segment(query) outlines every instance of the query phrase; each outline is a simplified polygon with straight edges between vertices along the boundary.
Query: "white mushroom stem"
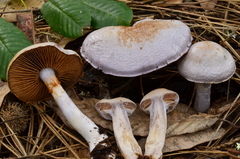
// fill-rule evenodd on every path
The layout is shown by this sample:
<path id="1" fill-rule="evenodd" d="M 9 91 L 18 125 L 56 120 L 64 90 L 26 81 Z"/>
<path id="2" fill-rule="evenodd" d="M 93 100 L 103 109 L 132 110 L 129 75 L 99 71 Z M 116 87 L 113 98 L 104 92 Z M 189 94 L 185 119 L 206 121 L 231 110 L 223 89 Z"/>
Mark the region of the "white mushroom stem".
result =
<path id="1" fill-rule="evenodd" d="M 67 120 L 73 128 L 83 136 L 88 143 L 89 145 L 90 152 L 93 150 L 98 143 L 109 137 L 107 135 L 99 133 L 99 129 L 97 125 L 85 115 L 80 111 L 67 94 L 61 86 L 59 81 L 55 75 L 55 73 L 53 69 L 49 68 L 44 68 L 46 69 L 41 70 L 39 74 L 40 77 L 47 87 Z"/>
<path id="2" fill-rule="evenodd" d="M 179 101 L 179 97 L 177 93 L 163 88 L 159 88 L 152 91 L 145 95 L 140 103 L 140 108 L 147 113 L 150 114 L 150 118 L 149 133 L 146 141 L 145 148 L 145 152 L 144 156 L 146 156 L 152 159 L 161 159 L 162 157 L 162 150 L 164 146 L 167 126 L 167 113 L 172 111 L 176 106 Z"/>
<path id="3" fill-rule="evenodd" d="M 200 111 L 198 112 L 203 112 L 210 108 L 210 104 L 211 88 L 211 84 L 200 83 L 196 83 L 195 85 L 196 91 L 195 101 L 194 106 L 195 110 Z"/>
<path id="4" fill-rule="evenodd" d="M 114 102 L 112 105 L 112 112 L 108 113 L 112 116 L 113 127 L 114 133 L 116 140 L 118 146 L 121 152 L 121 153 L 125 159 L 137 159 L 142 153 L 141 149 L 133 135 L 132 130 L 127 113 L 126 109 L 124 107 L 123 102 L 115 104 Z"/>
<path id="5" fill-rule="evenodd" d="M 151 156 L 151 159 L 157 159 L 162 158 L 162 150 L 165 142 L 165 138 L 167 126 L 167 117 L 166 113 L 167 107 L 168 107 L 166 103 L 156 97 L 154 98 L 153 98 L 150 107 L 149 105 L 150 119 L 149 133 L 148 135 L 145 146 L 145 156 Z"/>

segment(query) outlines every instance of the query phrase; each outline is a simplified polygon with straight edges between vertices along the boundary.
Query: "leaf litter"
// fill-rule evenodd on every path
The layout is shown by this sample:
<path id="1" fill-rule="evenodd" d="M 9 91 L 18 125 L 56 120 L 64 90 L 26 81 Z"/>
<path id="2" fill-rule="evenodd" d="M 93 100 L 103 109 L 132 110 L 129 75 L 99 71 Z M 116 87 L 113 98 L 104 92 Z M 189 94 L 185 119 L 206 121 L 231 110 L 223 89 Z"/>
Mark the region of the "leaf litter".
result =
<path id="1" fill-rule="evenodd" d="M 164 157 L 176 158 L 181 155 L 184 158 L 194 157 L 203 158 L 207 156 L 229 157 L 236 158 L 240 153 L 236 148 L 236 144 L 240 142 L 240 130 L 239 125 L 240 115 L 239 110 L 240 101 L 239 96 L 240 72 L 239 65 L 240 57 L 239 40 L 240 8 L 239 1 L 218 1 L 213 4 L 202 6 L 204 3 L 197 1 L 169 3 L 165 1 L 146 0 L 140 1 L 133 1 L 121 0 L 128 4 L 134 11 L 134 21 L 147 18 L 179 19 L 186 23 L 191 29 L 194 42 L 205 40 L 211 40 L 216 41 L 226 48 L 231 52 L 237 63 L 237 71 L 228 83 L 223 85 L 214 87 L 214 92 L 222 92 L 219 87 L 227 87 L 227 90 L 232 90 L 222 93 L 220 97 L 213 93 L 214 99 L 224 99 L 218 103 L 215 100 L 211 109 L 205 113 L 198 113 L 188 106 L 191 102 L 180 103 L 174 111 L 168 114 L 168 124 L 167 137 L 164 149 Z M 8 124 L 12 119 L 5 119 L 1 115 L 0 130 L 0 151 L 5 153 L 8 152 L 19 158 L 26 157 L 46 157 L 53 158 L 60 157 L 89 158 L 88 146 L 81 136 L 67 126 L 67 123 L 62 122 L 58 117 L 61 112 L 55 113 L 49 106 L 56 108 L 52 102 L 48 101 L 49 102 L 35 103 L 28 105 L 28 128 L 21 132 L 16 132 Z M 97 86 L 103 85 L 101 78 L 99 83 L 95 84 L 91 81 L 85 81 L 93 86 L 91 89 L 85 87 L 75 91 L 82 97 L 74 100 L 81 110 L 95 122 L 106 130 L 108 134 L 112 134 L 112 144 L 116 146 L 113 135 L 111 121 L 103 120 L 98 114 L 93 107 L 97 101 L 102 92 L 98 90 L 94 93 L 92 88 L 101 89 Z M 137 109 L 130 118 L 133 132 L 139 143 L 144 141 L 148 133 L 149 120 L 149 116 Z M 168 86 L 172 79 L 177 76 L 175 67 L 169 66 L 164 72 L 160 71 L 161 75 L 152 74 L 143 76 L 141 84 L 144 88 L 140 90 L 139 94 L 147 91 L 144 81 L 151 79 L 150 82 L 160 78 L 161 84 L 154 87 Z M 53 35 L 57 35 L 44 23 L 37 22 L 35 27 L 46 32 L 44 33 L 38 33 L 36 41 L 43 42 L 46 40 L 54 40 Z M 5 83 L 0 89 L 0 101 L 2 102 L 4 97 L 9 91 Z M 122 90 L 112 86 L 112 95 L 125 94 Z M 195 91 L 188 91 L 189 95 L 183 94 L 180 96 L 191 100 Z M 71 96 L 76 99 L 76 94 Z M 40 40 L 39 35 L 44 38 Z M 123 85 L 123 89 L 127 88 Z M 70 40 L 66 40 L 66 43 Z"/>

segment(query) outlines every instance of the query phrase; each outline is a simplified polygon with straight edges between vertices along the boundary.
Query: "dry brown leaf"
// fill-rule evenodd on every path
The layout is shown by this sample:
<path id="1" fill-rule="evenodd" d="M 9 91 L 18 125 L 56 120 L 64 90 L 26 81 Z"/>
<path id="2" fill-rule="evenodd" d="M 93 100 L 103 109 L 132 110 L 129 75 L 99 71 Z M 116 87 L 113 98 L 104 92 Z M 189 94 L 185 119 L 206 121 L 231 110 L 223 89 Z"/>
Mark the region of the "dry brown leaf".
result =
<path id="1" fill-rule="evenodd" d="M 168 114 L 168 122 L 167 137 L 188 133 L 191 133 L 211 127 L 219 118 L 218 115 L 214 115 L 201 113 L 202 114 L 196 114 L 196 112 L 191 108 L 187 108 L 189 107 L 183 104 L 181 104 L 177 106 L 177 108 Z"/>
<path id="2" fill-rule="evenodd" d="M 59 45 L 64 48 L 68 43 L 75 40 L 75 39 L 64 37 L 62 37 L 58 43 L 58 45 Z"/>
<path id="3" fill-rule="evenodd" d="M 9 93 L 10 89 L 9 90 L 8 83 L 6 82 L 2 82 L 0 79 L 0 108 L 2 103 L 2 102 L 6 94 Z"/>
<path id="4" fill-rule="evenodd" d="M 213 10 L 211 9 L 215 8 L 216 4 L 217 4 L 218 0 L 210 0 L 206 2 L 204 2 L 202 1 L 207 1 L 205 0 L 198 0 L 196 1 L 201 2 L 203 3 L 200 3 L 200 7 L 201 5 L 202 9 L 207 10 Z"/>
<path id="5" fill-rule="evenodd" d="M 197 132 L 197 131 L 205 129 L 211 127 L 219 118 L 219 117 L 215 115 L 203 114 L 196 115 L 198 114 L 190 116 L 190 117 L 183 120 L 179 121 L 179 123 L 176 123 L 172 125 L 168 126 L 167 133 L 167 135 L 168 137 L 182 134 L 189 133 Z"/>
<path id="6" fill-rule="evenodd" d="M 197 111 L 196 111 L 190 107 L 184 104 L 180 103 L 178 103 L 177 107 L 172 111 L 169 113 L 168 114 L 168 125 L 170 125 L 180 122 L 180 121 L 190 117 L 192 115 L 197 114 Z"/>
<path id="7" fill-rule="evenodd" d="M 221 137 L 225 132 L 226 131 L 222 128 L 221 128 L 217 131 L 210 128 L 205 130 L 204 130 L 190 134 L 186 134 L 172 137 L 166 138 L 165 143 L 165 145 L 163 149 L 163 152 L 170 152 L 180 150 L 189 149 L 193 147 L 202 143 L 209 142 L 207 141 L 215 140 Z"/>
<path id="8" fill-rule="evenodd" d="M 34 25 L 33 17 L 32 13 L 17 13 L 17 18 L 16 16 L 17 22 L 17 26 L 26 36 L 28 40 L 32 43 L 34 43 L 35 35 L 35 31 L 33 27 Z"/>
<path id="9" fill-rule="evenodd" d="M 90 155 L 89 148 L 80 148 L 82 149 L 77 149 L 75 150 L 79 157 L 81 157 L 81 159 L 89 159 L 90 157 Z M 70 151 L 68 154 L 68 158 L 65 159 L 71 158 L 74 158 L 75 157 Z M 59 157 L 58 159 L 60 159 Z"/>
<path id="10" fill-rule="evenodd" d="M 233 101 L 232 100 L 228 100 L 230 101 L 227 101 L 220 105 L 218 105 L 215 107 L 212 106 L 208 111 L 209 114 L 215 114 L 219 115 L 224 113 L 228 111 L 229 110 L 231 106 Z"/>
<path id="11" fill-rule="evenodd" d="M 22 0 L 12 0 L 10 4 L 9 2 L 6 8 L 5 7 L 7 3 L 1 3 L 0 6 L 0 11 L 3 11 L 4 8 L 5 8 L 6 9 L 4 11 L 13 11 L 18 10 L 29 9 L 33 9 L 31 8 L 35 9 L 39 8 L 39 10 L 44 3 L 45 3 L 44 0 L 24 0 L 25 5 L 26 3 L 27 8 L 25 8 L 22 2 L 20 1 Z M 7 14 L 3 14 L 2 17 L 3 18 L 10 22 L 16 22 L 16 13 L 9 13 Z"/>

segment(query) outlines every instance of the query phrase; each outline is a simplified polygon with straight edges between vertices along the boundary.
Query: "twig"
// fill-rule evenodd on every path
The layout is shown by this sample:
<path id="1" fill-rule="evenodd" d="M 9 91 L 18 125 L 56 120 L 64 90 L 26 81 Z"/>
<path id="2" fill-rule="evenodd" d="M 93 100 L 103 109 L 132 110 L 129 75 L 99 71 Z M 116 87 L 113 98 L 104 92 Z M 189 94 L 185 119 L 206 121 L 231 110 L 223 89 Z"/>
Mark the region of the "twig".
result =
<path id="1" fill-rule="evenodd" d="M 19 10 L 5 11 L 1 11 L 0 14 L 4 14 L 15 13 L 27 12 L 36 11 L 40 11 L 40 9 L 22 9 L 24 10 Z"/>
<path id="2" fill-rule="evenodd" d="M 9 133 L 13 135 L 11 136 L 12 140 L 13 141 L 15 145 L 21 153 L 23 155 L 27 155 L 26 151 L 25 151 L 24 147 L 21 142 L 18 138 L 17 135 L 16 135 L 8 124 L 9 123 L 5 123 L 6 126 L 8 131 L 11 132 Z M 0 118 L 3 122 L 5 120 L 0 116 Z"/>
<path id="3" fill-rule="evenodd" d="M 236 56 L 238 60 L 240 60 L 240 56 L 236 51 L 236 50 L 232 48 L 232 46 L 227 42 L 229 41 L 225 41 L 227 40 L 220 35 L 222 34 L 218 34 L 220 33 L 213 27 L 213 29 L 216 33 L 221 39 L 224 44 L 229 48 L 229 51 L 230 49 L 232 53 Z M 212 22 L 211 24 L 208 19 L 205 17 L 209 25 L 212 26 Z"/>
<path id="4" fill-rule="evenodd" d="M 222 120 L 226 120 L 226 119 L 233 107 L 236 103 L 240 97 L 240 92 L 237 97 L 235 99 L 231 104 L 229 109 L 228 110 L 225 114 L 223 118 L 222 119 Z M 221 127 L 223 123 L 223 122 L 223 121 L 219 123 L 221 124 L 219 124 L 217 129 L 216 132 L 217 134 L 217 132 Z M 212 140 L 208 143 L 207 147 L 209 147 L 212 142 Z"/>
<path id="5" fill-rule="evenodd" d="M 227 120 L 223 119 L 218 119 L 219 121 L 223 121 L 228 123 L 229 124 L 233 127 L 239 129 L 240 129 L 240 126 L 238 126 Z"/>

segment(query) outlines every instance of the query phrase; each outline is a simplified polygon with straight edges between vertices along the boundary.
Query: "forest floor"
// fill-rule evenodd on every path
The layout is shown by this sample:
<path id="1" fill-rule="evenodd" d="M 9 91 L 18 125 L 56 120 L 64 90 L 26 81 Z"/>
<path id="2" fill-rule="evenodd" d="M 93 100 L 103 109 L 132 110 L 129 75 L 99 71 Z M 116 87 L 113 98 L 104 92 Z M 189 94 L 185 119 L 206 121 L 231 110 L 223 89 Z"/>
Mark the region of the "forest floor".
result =
<path id="1" fill-rule="evenodd" d="M 194 83 L 185 80 L 178 72 L 176 61 L 163 68 L 148 74 L 137 77 L 126 78 L 107 75 L 95 69 L 84 60 L 85 70 L 85 74 L 74 87 L 68 92 L 83 112 L 87 113 L 92 120 L 105 129 L 110 137 L 112 144 L 118 152 L 111 125 L 111 121 L 106 121 L 99 116 L 93 108 L 95 103 L 100 99 L 105 98 L 112 98 L 122 96 L 130 99 L 137 103 L 139 103 L 144 95 L 157 88 L 166 88 L 174 91 L 178 93 L 180 98 L 178 109 L 168 114 L 168 125 L 170 130 L 167 133 L 166 143 L 163 158 L 180 159 L 211 159 L 240 158 L 240 0 L 213 0 L 212 3 L 207 2 L 201 3 L 198 1 L 176 1 L 175 3 L 168 1 L 144 0 L 140 1 L 120 0 L 127 4 L 133 11 L 134 15 L 132 23 L 145 18 L 167 19 L 173 19 L 180 20 L 190 27 L 193 39 L 192 43 L 209 40 L 216 42 L 228 50 L 231 54 L 236 62 L 237 69 L 231 79 L 225 82 L 213 85 L 211 95 L 211 108 L 207 111 L 203 113 L 199 113 L 193 110 L 193 106 L 195 93 Z M 88 159 L 89 155 L 88 145 L 83 138 L 63 122 L 52 108 L 55 104 L 50 100 L 45 102 L 28 104 L 21 102 L 12 94 L 7 92 L 2 103 L 1 109 L 0 132 L 0 158 L 56 158 L 60 159 L 75 158 Z M 79 49 L 86 35 L 74 40 L 64 38 L 53 31 L 47 24 L 41 16 L 40 9 L 26 12 L 34 17 L 34 29 L 36 30 L 33 39 L 36 43 L 51 41 L 64 45 L 66 49 L 72 49 L 79 53 Z M 149 121 L 148 116 L 137 110 L 130 118 L 134 134 L 143 150 L 145 141 L 148 131 Z M 5 84 L 2 82 L 0 85 L 3 88 Z M 118 158 L 121 158 L 120 152 Z"/>

